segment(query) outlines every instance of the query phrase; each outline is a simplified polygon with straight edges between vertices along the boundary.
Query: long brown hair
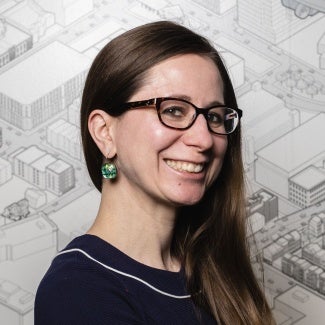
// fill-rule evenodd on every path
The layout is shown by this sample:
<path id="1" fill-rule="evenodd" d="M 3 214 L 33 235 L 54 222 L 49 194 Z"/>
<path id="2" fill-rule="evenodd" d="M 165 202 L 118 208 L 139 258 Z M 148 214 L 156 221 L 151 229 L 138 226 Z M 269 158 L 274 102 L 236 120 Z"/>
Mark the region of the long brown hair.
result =
<path id="1" fill-rule="evenodd" d="M 272 316 L 264 295 L 253 273 L 246 237 L 246 218 L 245 211 L 244 174 L 241 153 L 241 134 L 239 125 L 233 134 L 228 135 L 228 146 L 221 171 L 217 179 L 205 194 L 201 201 L 193 206 L 180 207 L 178 214 L 172 244 L 172 253 L 183 262 L 188 282 L 188 287 L 195 303 L 210 312 L 220 324 L 273 324 Z M 106 45 L 96 57 L 90 69 L 84 89 L 81 108 L 81 130 L 84 153 L 89 174 L 96 188 L 101 192 L 102 180 L 100 169 L 103 157 L 89 134 L 87 123 L 90 112 L 96 108 L 101 108 L 114 117 L 124 113 L 121 107 L 143 84 L 147 73 L 150 68 L 164 60 L 174 56 L 191 53 L 211 58 L 217 67 L 223 80 L 225 104 L 233 108 L 237 107 L 234 91 L 226 69 L 218 53 L 206 39 L 184 27 L 171 22 L 163 21 L 144 25 L 131 30 L 119 36 Z"/>

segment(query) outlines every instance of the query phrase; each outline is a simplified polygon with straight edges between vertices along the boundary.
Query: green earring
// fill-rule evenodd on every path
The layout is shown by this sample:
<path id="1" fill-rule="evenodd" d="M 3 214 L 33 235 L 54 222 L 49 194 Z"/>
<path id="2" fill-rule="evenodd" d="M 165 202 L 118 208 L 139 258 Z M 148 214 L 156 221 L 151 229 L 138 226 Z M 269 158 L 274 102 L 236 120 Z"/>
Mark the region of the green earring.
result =
<path id="1" fill-rule="evenodd" d="M 108 179 L 115 179 L 117 176 L 117 169 L 114 163 L 110 162 L 106 162 L 102 164 L 101 171 L 103 178 Z"/>

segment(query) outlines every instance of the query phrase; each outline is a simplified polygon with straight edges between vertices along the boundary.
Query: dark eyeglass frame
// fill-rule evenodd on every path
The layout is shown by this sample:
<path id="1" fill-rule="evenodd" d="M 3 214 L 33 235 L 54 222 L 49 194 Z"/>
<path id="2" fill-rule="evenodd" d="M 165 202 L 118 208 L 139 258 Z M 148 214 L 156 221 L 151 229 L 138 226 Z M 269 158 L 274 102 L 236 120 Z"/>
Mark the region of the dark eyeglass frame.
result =
<path id="1" fill-rule="evenodd" d="M 231 108 L 226 105 L 213 105 L 209 107 L 205 108 L 200 108 L 188 101 L 184 99 L 172 97 L 159 97 L 157 98 L 153 98 L 145 100 L 129 102 L 122 104 L 121 107 L 122 109 L 126 109 L 145 108 L 155 106 L 159 120 L 165 126 L 172 129 L 183 130 L 189 129 L 195 122 L 198 116 L 201 114 L 205 117 L 209 131 L 215 134 L 223 135 L 227 135 L 233 133 L 236 129 L 242 116 L 242 110 L 238 108 Z M 188 104 L 192 106 L 195 110 L 195 116 L 189 125 L 185 127 L 174 127 L 166 124 L 162 119 L 160 113 L 160 109 L 161 103 L 168 100 L 175 100 L 183 102 Z M 214 108 L 220 108 L 228 108 L 233 110 L 237 112 L 238 116 L 238 123 L 232 131 L 228 133 L 220 133 L 212 130 L 209 124 L 208 117 L 209 111 Z"/>

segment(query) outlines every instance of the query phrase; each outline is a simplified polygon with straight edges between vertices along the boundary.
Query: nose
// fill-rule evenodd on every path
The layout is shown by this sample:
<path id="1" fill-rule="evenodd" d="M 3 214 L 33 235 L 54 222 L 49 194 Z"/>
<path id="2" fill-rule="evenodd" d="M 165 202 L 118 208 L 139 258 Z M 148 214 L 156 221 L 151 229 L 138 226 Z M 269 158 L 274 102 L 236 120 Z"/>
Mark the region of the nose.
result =
<path id="1" fill-rule="evenodd" d="M 195 146 L 199 148 L 201 152 L 202 151 L 205 151 L 210 149 L 213 145 L 213 139 L 214 135 L 209 131 L 208 127 L 207 122 L 203 114 L 199 114 L 196 119 L 194 123 L 189 129 L 185 130 L 184 137 L 184 143 L 191 146 Z"/>

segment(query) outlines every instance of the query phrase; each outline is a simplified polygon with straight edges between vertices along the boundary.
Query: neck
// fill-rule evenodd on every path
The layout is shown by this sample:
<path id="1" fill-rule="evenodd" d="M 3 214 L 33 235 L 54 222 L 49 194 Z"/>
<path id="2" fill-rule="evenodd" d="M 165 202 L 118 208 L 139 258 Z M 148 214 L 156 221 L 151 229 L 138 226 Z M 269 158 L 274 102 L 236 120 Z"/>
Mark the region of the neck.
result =
<path id="1" fill-rule="evenodd" d="M 149 266 L 161 269 L 173 271 L 178 271 L 180 266 L 178 262 L 171 256 L 171 245 L 176 215 L 176 208 L 157 202 L 142 194 L 136 193 L 130 193 L 122 187 L 124 191 L 117 191 L 114 185 L 104 181 L 102 192 L 102 197 L 99 211 L 94 223 L 88 232 L 105 240 L 132 258 L 140 262 Z"/>

